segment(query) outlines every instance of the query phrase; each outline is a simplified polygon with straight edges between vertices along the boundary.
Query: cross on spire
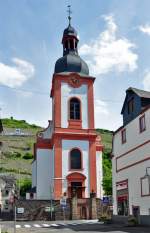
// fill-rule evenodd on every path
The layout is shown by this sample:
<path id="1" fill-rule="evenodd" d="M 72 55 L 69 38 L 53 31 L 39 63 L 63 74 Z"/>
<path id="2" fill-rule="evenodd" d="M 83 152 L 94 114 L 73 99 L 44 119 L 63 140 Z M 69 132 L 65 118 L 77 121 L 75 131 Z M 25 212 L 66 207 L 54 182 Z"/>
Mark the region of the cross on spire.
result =
<path id="1" fill-rule="evenodd" d="M 69 26 L 71 23 L 71 16 L 72 12 L 71 9 L 71 5 L 66 6 L 68 7 L 68 11 L 67 9 L 68 14 Z"/>

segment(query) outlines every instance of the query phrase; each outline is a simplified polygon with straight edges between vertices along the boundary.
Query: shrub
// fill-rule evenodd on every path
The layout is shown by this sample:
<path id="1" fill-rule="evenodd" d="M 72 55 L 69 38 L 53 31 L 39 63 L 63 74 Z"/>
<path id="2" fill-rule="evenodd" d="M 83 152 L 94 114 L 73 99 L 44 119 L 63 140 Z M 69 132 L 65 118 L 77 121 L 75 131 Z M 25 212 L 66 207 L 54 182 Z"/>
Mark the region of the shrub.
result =
<path id="1" fill-rule="evenodd" d="M 28 178 L 24 179 L 21 179 L 20 182 L 20 195 L 23 197 L 25 197 L 26 193 L 31 187 L 31 179 L 26 179 Z M 17 187 L 19 187 L 19 180 L 17 180 Z"/>
<path id="2" fill-rule="evenodd" d="M 16 158 L 20 158 L 21 157 L 21 153 L 17 152 L 14 152 L 12 157 Z"/>
<path id="3" fill-rule="evenodd" d="M 134 226 L 138 225 L 138 221 L 134 216 L 130 216 L 128 219 L 128 226 Z"/>
<path id="4" fill-rule="evenodd" d="M 33 159 L 33 155 L 30 153 L 25 153 L 24 157 L 23 155 L 23 159 L 29 160 L 27 159 Z"/>
<path id="5" fill-rule="evenodd" d="M 5 156 L 5 157 L 10 159 L 15 158 L 20 158 L 21 157 L 21 153 L 19 152 L 13 151 L 15 152 L 9 151 L 11 152 L 7 151 L 2 154 Z"/>

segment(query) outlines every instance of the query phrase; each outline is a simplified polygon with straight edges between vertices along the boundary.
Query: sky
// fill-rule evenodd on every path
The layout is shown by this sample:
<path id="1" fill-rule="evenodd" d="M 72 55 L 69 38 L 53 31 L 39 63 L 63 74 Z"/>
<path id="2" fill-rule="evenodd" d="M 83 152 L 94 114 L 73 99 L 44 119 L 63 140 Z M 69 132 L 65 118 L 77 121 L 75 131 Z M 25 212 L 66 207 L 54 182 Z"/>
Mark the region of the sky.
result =
<path id="1" fill-rule="evenodd" d="M 51 101 L 50 96 L 51 84 L 55 63 L 58 58 L 62 56 L 62 46 L 61 41 L 64 29 L 68 26 L 67 11 L 67 5 L 70 4 L 72 9 L 72 26 L 77 30 L 79 37 L 79 54 L 88 64 L 90 71 L 90 75 L 96 77 L 94 86 L 95 120 L 95 127 L 104 129 L 115 130 L 122 125 L 122 120 L 121 111 L 127 88 L 134 87 L 145 90 L 150 91 L 150 16 L 149 12 L 150 6 L 150 1 L 146 0 L 81 0 L 4 0 L 0 0 L 0 98 L 1 118 L 12 116 L 17 119 L 24 119 L 29 122 L 45 127 L 48 125 L 48 120 L 51 119 Z"/>

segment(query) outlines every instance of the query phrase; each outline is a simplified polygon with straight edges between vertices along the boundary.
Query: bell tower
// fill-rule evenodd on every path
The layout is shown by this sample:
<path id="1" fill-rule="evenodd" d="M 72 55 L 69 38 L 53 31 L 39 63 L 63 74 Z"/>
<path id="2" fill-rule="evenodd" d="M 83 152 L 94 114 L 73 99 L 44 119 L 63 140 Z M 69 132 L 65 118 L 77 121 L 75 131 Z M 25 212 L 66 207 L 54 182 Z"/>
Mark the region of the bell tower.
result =
<path id="1" fill-rule="evenodd" d="M 38 138 L 36 145 L 36 158 L 39 158 L 42 162 L 45 158 L 42 150 L 38 151 L 39 149 L 43 149 L 47 150 L 47 157 L 49 155 L 49 163 L 47 158 L 44 169 L 46 172 L 46 167 L 49 171 L 49 181 L 53 186 L 53 198 L 59 200 L 64 194 L 68 197 L 72 197 L 74 191 L 79 198 L 89 198 L 91 193 L 95 193 L 98 198 L 101 198 L 103 194 L 102 189 L 102 151 L 103 147 L 101 143 L 101 138 L 98 136 L 94 127 L 94 93 L 93 88 L 95 77 L 90 76 L 88 66 L 78 54 L 78 44 L 79 42 L 76 30 L 71 26 L 71 12 L 69 6 L 69 17 L 68 15 L 69 22 L 68 27 L 64 30 L 62 39 L 63 51 L 63 56 L 56 61 L 53 75 L 51 92 L 52 104 L 52 120 L 50 123 L 48 128 L 43 132 L 43 136 Z M 40 175 L 39 184 L 41 181 L 42 190 L 43 190 L 47 183 L 43 184 Z M 40 185 L 37 184 L 37 190 Z M 42 178 L 45 180 L 46 176 Z M 41 197 L 42 191 L 39 196 Z"/>

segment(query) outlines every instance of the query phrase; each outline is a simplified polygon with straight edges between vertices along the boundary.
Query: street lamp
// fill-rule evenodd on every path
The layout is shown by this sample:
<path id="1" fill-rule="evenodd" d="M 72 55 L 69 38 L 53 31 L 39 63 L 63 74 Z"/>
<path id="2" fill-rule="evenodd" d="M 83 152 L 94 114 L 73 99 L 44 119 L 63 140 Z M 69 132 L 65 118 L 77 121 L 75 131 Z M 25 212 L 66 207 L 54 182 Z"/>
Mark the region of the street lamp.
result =
<path id="1" fill-rule="evenodd" d="M 150 178 L 150 173 L 149 175 L 148 171 L 150 168 L 150 167 L 146 167 L 146 171 L 145 178 L 146 176 L 149 180 Z"/>
<path id="2" fill-rule="evenodd" d="M 145 183 L 147 179 L 147 186 L 146 183 L 145 184 L 147 187 L 147 189 L 146 193 L 143 194 L 143 191 L 142 191 L 142 195 L 146 195 L 150 195 L 150 173 L 149 174 L 148 169 L 150 171 L 150 167 L 146 167 L 146 172 L 144 177 L 142 179 L 141 177 L 142 184 L 141 182 L 142 187 L 141 185 L 142 190 L 143 190 L 143 189 L 144 182 L 143 184 L 144 180 L 145 180 Z"/>

